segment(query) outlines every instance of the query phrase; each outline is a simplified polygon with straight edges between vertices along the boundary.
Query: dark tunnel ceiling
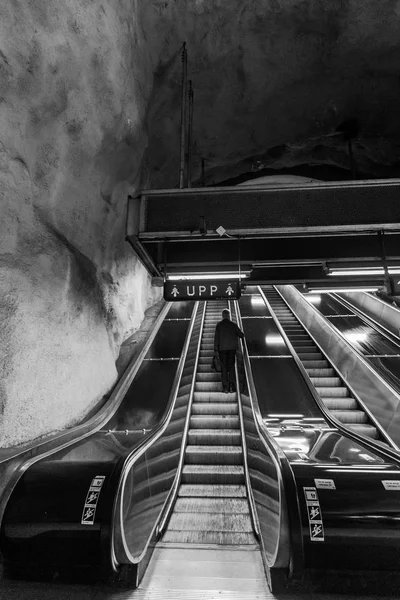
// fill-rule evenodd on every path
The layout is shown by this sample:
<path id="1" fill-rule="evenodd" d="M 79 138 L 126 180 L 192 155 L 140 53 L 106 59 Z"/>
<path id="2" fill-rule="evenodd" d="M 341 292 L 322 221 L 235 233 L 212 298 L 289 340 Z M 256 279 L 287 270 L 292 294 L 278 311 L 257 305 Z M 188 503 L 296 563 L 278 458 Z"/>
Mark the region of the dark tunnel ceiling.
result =
<path id="1" fill-rule="evenodd" d="M 186 38 L 188 50 L 188 78 L 193 81 L 194 91 L 193 152 L 193 186 L 202 185 L 201 164 L 204 159 L 205 185 L 234 185 L 246 179 L 269 174 L 296 174 L 328 181 L 352 179 L 352 171 L 346 134 L 338 132 L 344 124 L 354 122 L 356 126 L 350 135 L 357 179 L 400 177 L 400 38 L 398 34 L 400 23 L 395 1 L 358 3 L 333 1 L 328 3 L 232 2 L 202 12 L 192 4 L 165 3 L 165 13 L 156 26 L 156 32 L 164 42 L 163 52 L 155 70 L 154 86 L 148 117 L 149 139 L 146 164 L 146 188 L 178 188 L 179 174 L 179 139 L 181 99 L 181 41 Z"/>

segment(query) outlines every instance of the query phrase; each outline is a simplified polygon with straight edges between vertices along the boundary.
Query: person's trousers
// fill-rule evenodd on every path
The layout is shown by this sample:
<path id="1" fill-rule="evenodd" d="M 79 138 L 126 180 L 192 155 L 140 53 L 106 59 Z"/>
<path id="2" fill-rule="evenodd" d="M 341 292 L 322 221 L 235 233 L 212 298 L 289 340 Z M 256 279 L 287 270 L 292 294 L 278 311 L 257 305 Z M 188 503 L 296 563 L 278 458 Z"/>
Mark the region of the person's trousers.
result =
<path id="1" fill-rule="evenodd" d="M 221 363 L 221 377 L 223 390 L 229 390 L 230 387 L 234 387 L 235 379 L 235 362 L 236 350 L 222 350 L 224 351 L 219 351 L 219 355 Z"/>

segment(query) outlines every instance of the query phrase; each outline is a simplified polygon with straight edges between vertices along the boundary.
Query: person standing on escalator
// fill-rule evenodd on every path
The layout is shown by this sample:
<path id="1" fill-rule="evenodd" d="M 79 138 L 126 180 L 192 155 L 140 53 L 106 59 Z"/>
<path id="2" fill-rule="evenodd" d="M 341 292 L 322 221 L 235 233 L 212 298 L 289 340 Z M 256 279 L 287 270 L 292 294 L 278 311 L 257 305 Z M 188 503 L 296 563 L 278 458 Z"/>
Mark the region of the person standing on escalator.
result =
<path id="1" fill-rule="evenodd" d="M 221 376 L 223 391 L 224 393 L 235 392 L 235 360 L 238 341 L 238 338 L 244 339 L 244 334 L 236 324 L 231 321 L 229 308 L 222 311 L 222 320 L 216 326 L 214 341 L 214 353 L 219 355 L 221 364 Z"/>

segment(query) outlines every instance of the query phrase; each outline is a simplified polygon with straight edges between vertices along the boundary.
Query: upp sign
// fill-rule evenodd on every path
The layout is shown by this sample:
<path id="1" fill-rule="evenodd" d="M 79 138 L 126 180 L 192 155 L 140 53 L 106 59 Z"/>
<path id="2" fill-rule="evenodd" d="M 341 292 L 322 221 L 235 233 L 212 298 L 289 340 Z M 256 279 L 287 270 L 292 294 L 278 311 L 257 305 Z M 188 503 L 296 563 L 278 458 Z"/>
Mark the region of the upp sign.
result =
<path id="1" fill-rule="evenodd" d="M 240 285 L 239 281 L 220 280 L 216 281 L 206 280 L 185 280 L 181 281 L 166 281 L 164 284 L 164 300 L 169 301 L 202 300 L 231 299 L 239 299 L 241 294 Z"/>

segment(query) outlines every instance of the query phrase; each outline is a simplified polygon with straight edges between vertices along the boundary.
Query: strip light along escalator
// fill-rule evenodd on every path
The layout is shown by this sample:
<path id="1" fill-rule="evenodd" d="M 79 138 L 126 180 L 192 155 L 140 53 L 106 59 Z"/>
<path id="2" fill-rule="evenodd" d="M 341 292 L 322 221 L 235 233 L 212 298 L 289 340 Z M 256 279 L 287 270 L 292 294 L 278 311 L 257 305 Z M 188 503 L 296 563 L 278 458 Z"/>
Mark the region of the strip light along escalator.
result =
<path id="1" fill-rule="evenodd" d="M 307 372 L 321 400 L 332 415 L 350 429 L 361 435 L 382 441 L 380 433 L 349 389 L 344 383 L 334 368 L 289 308 L 280 295 L 273 286 L 262 286 L 262 290 L 270 306 Z"/>
<path id="2" fill-rule="evenodd" d="M 219 374 L 211 371 L 215 326 L 220 319 L 222 309 L 227 307 L 227 301 L 215 302 L 207 303 L 198 367 L 196 374 L 194 395 L 180 488 L 175 505 L 162 541 L 168 544 L 180 543 L 234 545 L 252 545 L 257 544 L 252 525 L 246 491 L 237 396 L 236 393 L 223 394 Z"/>

